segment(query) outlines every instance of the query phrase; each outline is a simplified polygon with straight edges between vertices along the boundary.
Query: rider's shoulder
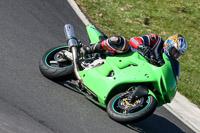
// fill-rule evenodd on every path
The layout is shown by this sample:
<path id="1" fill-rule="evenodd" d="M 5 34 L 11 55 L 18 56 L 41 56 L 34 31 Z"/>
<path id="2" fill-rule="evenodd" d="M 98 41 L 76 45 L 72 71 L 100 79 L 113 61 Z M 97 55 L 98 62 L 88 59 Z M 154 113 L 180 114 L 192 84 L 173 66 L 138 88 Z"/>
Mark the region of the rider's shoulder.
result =
<path id="1" fill-rule="evenodd" d="M 153 33 L 154 34 L 145 35 L 149 37 L 149 39 L 153 41 L 154 40 L 158 39 L 159 36 L 157 34 Z"/>

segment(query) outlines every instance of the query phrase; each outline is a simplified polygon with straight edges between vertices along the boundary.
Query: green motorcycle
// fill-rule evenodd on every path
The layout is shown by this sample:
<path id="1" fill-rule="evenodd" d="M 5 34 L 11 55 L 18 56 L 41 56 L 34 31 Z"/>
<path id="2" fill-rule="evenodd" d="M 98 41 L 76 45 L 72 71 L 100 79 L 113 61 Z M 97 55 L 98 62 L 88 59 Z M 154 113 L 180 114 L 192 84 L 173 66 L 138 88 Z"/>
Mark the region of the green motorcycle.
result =
<path id="1" fill-rule="evenodd" d="M 89 99 L 100 106 L 107 109 L 108 116 L 119 123 L 129 123 L 145 119 L 153 113 L 157 106 L 162 106 L 163 104 L 170 103 L 175 95 L 177 88 L 177 84 L 180 68 L 179 62 L 165 54 L 162 55 L 162 61 L 154 60 L 153 58 L 145 56 L 138 51 L 114 56 L 109 56 L 109 52 L 101 53 L 96 53 L 90 54 L 86 57 L 80 56 L 79 50 L 83 45 L 75 36 L 73 26 L 67 23 L 64 27 L 65 34 L 67 42 L 61 45 L 48 50 L 41 59 L 39 68 L 43 75 L 52 80 L 67 80 L 75 77 L 77 88 L 81 92 Z M 106 35 L 93 25 L 89 25 L 86 27 L 91 45 L 96 43 L 103 39 L 107 39 Z"/>

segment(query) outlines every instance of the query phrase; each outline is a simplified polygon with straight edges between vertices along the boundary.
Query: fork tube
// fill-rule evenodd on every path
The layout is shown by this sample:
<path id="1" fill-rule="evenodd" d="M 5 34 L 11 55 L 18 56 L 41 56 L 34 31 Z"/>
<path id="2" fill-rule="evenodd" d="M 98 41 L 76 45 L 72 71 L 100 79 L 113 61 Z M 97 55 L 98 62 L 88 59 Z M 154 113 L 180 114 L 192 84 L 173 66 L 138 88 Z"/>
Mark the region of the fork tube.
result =
<path id="1" fill-rule="evenodd" d="M 78 75 L 79 67 L 77 63 L 78 61 L 77 49 L 74 45 L 72 48 L 73 61 L 74 67 L 74 71 L 77 78 L 82 84 L 83 82 L 83 81 L 79 74 Z"/>
<path id="2" fill-rule="evenodd" d="M 83 82 L 83 81 L 78 73 L 79 69 L 78 62 L 79 62 L 77 52 L 77 46 L 78 42 L 77 44 L 77 39 L 76 39 L 73 27 L 71 24 L 66 24 L 64 27 L 64 31 L 66 39 L 68 43 L 68 46 L 72 47 L 71 48 L 73 60 L 74 67 L 74 71 L 77 78 L 82 84 Z"/>

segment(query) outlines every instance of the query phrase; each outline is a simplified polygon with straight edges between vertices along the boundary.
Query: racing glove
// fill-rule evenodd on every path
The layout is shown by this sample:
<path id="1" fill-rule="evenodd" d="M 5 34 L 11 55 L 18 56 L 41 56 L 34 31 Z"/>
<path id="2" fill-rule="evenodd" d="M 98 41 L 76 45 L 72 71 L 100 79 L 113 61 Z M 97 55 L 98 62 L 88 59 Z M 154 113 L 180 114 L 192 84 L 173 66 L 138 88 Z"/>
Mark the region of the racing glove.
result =
<path id="1" fill-rule="evenodd" d="M 152 49 L 148 46 L 142 44 L 138 46 L 138 50 L 142 52 L 145 56 L 150 56 L 151 50 Z"/>

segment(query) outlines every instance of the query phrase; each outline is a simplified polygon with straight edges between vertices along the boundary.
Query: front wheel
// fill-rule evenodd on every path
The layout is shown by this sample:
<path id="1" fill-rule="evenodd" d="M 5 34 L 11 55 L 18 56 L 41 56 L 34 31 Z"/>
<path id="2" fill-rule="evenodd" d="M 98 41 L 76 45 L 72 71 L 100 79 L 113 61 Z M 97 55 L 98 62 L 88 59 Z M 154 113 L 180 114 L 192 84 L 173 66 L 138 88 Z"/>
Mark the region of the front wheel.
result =
<path id="1" fill-rule="evenodd" d="M 74 68 L 73 64 L 71 60 L 67 59 L 66 55 L 64 55 L 64 51 L 68 50 L 68 48 L 67 44 L 61 44 L 61 45 L 54 47 L 48 50 L 43 56 L 39 64 L 39 67 L 42 74 L 46 77 L 52 80 L 61 81 L 72 78 L 74 75 Z"/>
<path id="2" fill-rule="evenodd" d="M 127 95 L 124 93 L 120 93 L 112 98 L 109 102 L 107 106 L 107 112 L 110 118 L 118 122 L 123 123 L 129 123 L 139 121 L 144 119 L 151 115 L 155 110 L 157 106 L 157 101 L 154 97 L 150 95 L 148 96 L 144 96 L 137 100 L 133 103 L 130 103 L 128 100 L 128 93 Z"/>

